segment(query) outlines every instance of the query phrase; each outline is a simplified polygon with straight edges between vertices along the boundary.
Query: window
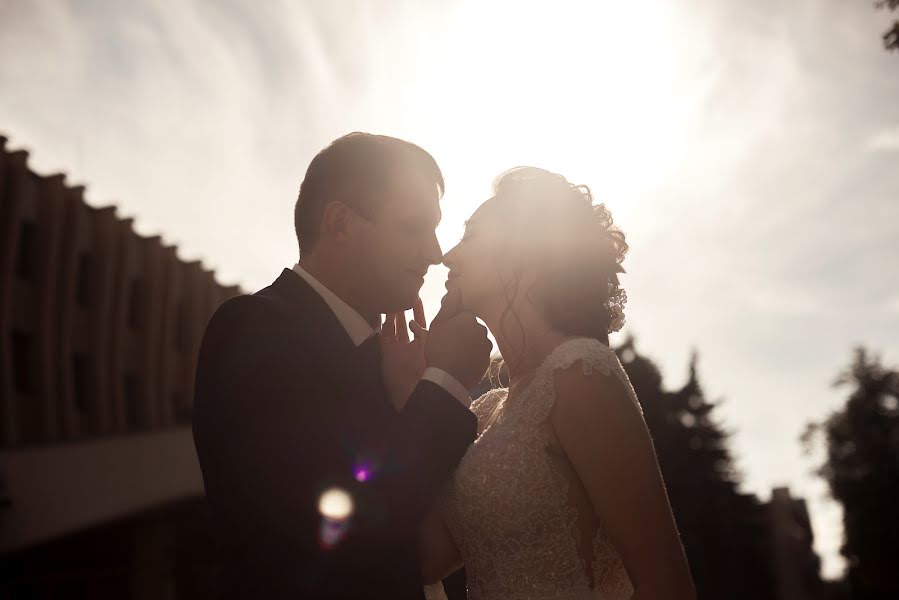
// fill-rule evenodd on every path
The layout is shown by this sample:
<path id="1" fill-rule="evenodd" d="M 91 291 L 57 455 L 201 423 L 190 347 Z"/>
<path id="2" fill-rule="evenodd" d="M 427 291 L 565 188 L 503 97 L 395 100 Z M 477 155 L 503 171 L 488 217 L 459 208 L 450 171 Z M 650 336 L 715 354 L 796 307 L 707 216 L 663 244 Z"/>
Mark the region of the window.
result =
<path id="1" fill-rule="evenodd" d="M 31 337 L 25 333 L 13 330 L 12 335 L 13 373 L 14 385 L 17 392 L 26 395 L 30 395 L 33 391 L 33 381 L 32 362 L 33 354 Z"/>
<path id="2" fill-rule="evenodd" d="M 89 362 L 87 358 L 81 355 L 74 355 L 72 359 L 72 367 L 74 391 L 74 403 L 77 413 L 81 416 L 86 416 L 89 411 Z"/>
<path id="3" fill-rule="evenodd" d="M 18 247 L 16 254 L 16 275 L 22 279 L 30 280 L 34 277 L 36 252 L 36 227 L 34 223 L 26 221 L 22 223 L 19 233 Z"/>
<path id="4" fill-rule="evenodd" d="M 185 350 L 187 343 L 187 310 L 184 302 L 179 302 L 176 311 L 176 320 L 175 343 L 176 349 L 180 351 Z"/>
<path id="5" fill-rule="evenodd" d="M 126 375 L 124 380 L 125 406 L 125 421 L 129 430 L 135 430 L 139 428 L 141 423 L 140 412 L 141 407 L 139 382 L 136 376 L 130 375 Z"/>
<path id="6" fill-rule="evenodd" d="M 182 424 L 188 424 L 191 422 L 192 410 L 192 406 L 185 401 L 185 396 L 179 392 L 174 392 L 172 396 L 172 403 L 174 407 L 175 421 Z"/>
<path id="7" fill-rule="evenodd" d="M 143 312 L 143 286 L 139 280 L 135 280 L 131 283 L 130 290 L 130 295 L 128 309 L 128 326 L 132 329 L 138 329 L 141 325 L 141 316 Z"/>
<path id="8" fill-rule="evenodd" d="M 92 290 L 91 288 L 93 276 L 93 260 L 89 254 L 81 254 L 79 258 L 77 274 L 76 302 L 83 307 L 89 307 L 91 303 Z"/>

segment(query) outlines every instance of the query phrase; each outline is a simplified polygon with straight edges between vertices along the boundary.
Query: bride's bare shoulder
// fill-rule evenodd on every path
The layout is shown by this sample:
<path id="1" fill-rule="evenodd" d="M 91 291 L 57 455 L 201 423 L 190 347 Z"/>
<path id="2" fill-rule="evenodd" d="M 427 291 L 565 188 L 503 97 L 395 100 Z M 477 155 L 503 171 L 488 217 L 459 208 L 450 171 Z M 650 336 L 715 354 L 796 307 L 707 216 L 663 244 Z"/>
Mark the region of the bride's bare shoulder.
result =
<path id="1" fill-rule="evenodd" d="M 598 423 L 610 423 L 627 424 L 628 429 L 632 426 L 642 426 L 642 410 L 627 379 L 611 361 L 576 357 L 552 373 L 553 401 L 550 417 L 553 425 L 568 430 L 576 430 L 587 424 L 594 428 Z"/>

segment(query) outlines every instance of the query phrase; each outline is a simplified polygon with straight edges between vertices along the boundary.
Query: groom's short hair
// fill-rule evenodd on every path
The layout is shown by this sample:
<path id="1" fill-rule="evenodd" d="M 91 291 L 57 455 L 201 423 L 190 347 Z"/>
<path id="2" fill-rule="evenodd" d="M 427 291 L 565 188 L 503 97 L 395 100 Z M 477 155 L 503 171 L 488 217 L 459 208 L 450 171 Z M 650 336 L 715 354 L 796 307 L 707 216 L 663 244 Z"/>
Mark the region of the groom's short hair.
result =
<path id="1" fill-rule="evenodd" d="M 317 242 L 324 206 L 331 200 L 340 199 L 365 216 L 371 217 L 382 199 L 392 176 L 398 172 L 409 171 L 416 172 L 433 182 L 442 197 L 445 187 L 443 176 L 434 158 L 422 148 L 404 140 L 387 136 L 358 132 L 354 132 L 338 138 L 314 157 L 308 168 L 295 205 L 295 229 L 301 253 L 311 248 Z"/>

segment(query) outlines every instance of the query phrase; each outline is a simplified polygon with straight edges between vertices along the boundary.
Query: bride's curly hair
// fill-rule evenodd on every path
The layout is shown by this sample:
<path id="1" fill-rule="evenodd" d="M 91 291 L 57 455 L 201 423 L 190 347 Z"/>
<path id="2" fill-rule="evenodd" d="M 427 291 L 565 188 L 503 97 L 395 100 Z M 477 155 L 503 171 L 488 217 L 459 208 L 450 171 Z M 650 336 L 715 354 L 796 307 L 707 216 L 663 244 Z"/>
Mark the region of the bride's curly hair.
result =
<path id="1" fill-rule="evenodd" d="M 608 333 L 619 330 L 624 323 L 623 307 L 627 299 L 625 290 L 620 287 L 618 275 L 624 271 L 621 265 L 628 250 L 624 234 L 615 226 L 609 209 L 602 203 L 596 204 L 588 186 L 572 184 L 561 175 L 536 167 L 517 167 L 503 173 L 493 183 L 494 198 L 503 222 L 496 248 L 501 264 L 512 266 L 513 278 L 503 284 L 510 310 L 515 296 L 521 291 L 531 300 L 541 300 L 548 323 L 565 334 L 595 338 L 608 344 Z M 538 278 L 529 290 L 518 290 L 518 275 L 526 267 L 537 268 Z"/>

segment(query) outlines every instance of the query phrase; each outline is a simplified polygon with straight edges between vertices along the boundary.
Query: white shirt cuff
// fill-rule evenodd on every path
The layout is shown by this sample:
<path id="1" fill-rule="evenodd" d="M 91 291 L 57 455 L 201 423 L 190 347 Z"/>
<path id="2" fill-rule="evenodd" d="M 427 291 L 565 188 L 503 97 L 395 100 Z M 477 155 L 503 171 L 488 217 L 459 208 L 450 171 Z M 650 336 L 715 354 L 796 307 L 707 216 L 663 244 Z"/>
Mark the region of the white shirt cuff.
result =
<path id="1" fill-rule="evenodd" d="M 467 408 L 471 405 L 472 400 L 466 388 L 453 376 L 444 370 L 436 367 L 427 367 L 422 376 L 422 380 L 426 380 L 436 384 L 452 395 Z"/>

